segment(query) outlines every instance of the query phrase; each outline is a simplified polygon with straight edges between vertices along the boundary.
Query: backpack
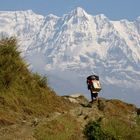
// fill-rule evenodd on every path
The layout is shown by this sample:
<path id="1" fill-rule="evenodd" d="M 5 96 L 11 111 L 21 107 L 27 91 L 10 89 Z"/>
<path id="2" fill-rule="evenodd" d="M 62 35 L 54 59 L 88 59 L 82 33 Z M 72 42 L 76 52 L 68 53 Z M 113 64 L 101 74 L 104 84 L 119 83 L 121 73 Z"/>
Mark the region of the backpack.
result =
<path id="1" fill-rule="evenodd" d="M 95 75 L 91 75 L 87 77 L 88 90 L 89 89 L 93 91 L 97 92 L 101 91 L 101 85 L 99 80 L 99 76 Z"/>

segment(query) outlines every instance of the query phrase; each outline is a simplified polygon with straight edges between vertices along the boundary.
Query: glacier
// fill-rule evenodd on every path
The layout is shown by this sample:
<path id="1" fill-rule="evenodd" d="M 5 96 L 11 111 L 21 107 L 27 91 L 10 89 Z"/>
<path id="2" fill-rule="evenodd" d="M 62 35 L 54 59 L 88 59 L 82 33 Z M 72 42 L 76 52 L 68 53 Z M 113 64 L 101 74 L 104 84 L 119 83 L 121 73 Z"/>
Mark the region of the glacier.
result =
<path id="1" fill-rule="evenodd" d="M 133 21 L 128 21 L 126 18 L 119 21 L 113 21 L 111 20 L 103 14 L 95 15 L 94 16 L 89 14 L 83 9 L 78 7 L 67 14 L 65 14 L 61 17 L 52 14 L 45 16 L 40 15 L 35 13 L 31 10 L 23 11 L 0 11 L 0 38 L 14 36 L 18 39 L 19 50 L 22 52 L 21 56 L 28 62 L 30 70 L 48 76 L 48 81 L 51 87 L 60 95 L 80 93 L 90 98 L 90 94 L 86 85 L 86 77 L 92 74 L 96 74 L 100 76 L 102 86 L 102 90 L 99 96 L 110 98 L 117 98 L 140 106 L 139 97 L 140 99 L 140 17 Z"/>

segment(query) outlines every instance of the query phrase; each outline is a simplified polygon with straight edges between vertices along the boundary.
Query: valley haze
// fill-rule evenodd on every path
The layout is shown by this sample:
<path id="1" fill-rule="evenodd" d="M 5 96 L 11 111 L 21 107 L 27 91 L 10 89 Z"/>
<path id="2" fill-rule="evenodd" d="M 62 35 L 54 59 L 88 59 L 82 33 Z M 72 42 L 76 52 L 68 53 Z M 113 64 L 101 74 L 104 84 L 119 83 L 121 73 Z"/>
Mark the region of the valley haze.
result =
<path id="1" fill-rule="evenodd" d="M 52 14 L 46 16 L 38 15 L 31 10 L 23 11 L 0 11 L 0 34 L 1 38 L 4 36 L 16 36 L 18 40 L 19 48 L 22 53 L 22 57 L 31 65 L 29 67 L 32 71 L 47 75 L 51 86 L 59 95 L 80 93 L 90 98 L 90 93 L 87 89 L 86 82 L 86 77 L 94 73 L 100 76 L 102 86 L 102 90 L 99 96 L 110 98 L 117 98 L 134 104 L 140 107 L 139 98 L 140 100 L 140 17 L 133 21 L 124 20 L 116 21 L 112 21 L 103 14 L 94 16 L 89 14 L 83 9 L 78 7 L 67 14 L 65 14 L 61 17 L 58 17 Z"/>

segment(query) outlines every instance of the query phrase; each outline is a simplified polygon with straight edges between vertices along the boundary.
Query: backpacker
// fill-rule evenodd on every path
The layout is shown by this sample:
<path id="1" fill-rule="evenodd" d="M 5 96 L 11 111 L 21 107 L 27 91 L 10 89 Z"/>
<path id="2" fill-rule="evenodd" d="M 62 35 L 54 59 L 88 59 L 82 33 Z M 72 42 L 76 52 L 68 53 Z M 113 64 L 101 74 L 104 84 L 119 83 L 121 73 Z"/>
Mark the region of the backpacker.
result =
<path id="1" fill-rule="evenodd" d="M 95 75 L 91 75 L 87 77 L 87 81 L 88 89 L 93 91 L 94 92 L 99 92 L 101 89 L 101 85 L 99 80 L 99 76 Z"/>

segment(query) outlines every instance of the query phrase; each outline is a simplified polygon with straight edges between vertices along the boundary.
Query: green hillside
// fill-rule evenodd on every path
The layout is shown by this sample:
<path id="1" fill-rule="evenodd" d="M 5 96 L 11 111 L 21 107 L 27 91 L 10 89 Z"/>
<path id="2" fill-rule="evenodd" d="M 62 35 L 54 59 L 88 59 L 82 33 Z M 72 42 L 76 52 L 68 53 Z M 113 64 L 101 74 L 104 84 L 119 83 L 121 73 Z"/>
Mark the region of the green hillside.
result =
<path id="1" fill-rule="evenodd" d="M 27 68 L 28 67 L 25 62 L 21 59 L 19 51 L 17 49 L 17 42 L 15 38 L 12 38 L 8 39 L 8 38 L 0 41 L 0 123 L 11 123 L 16 121 L 20 118 L 30 115 L 31 116 L 33 115 L 38 116 L 47 115 L 51 112 L 56 112 L 54 111 L 62 112 L 69 109 L 69 104 L 65 100 L 60 97 L 56 96 L 55 92 L 47 85 L 47 79 L 46 77 L 42 77 L 38 74 L 34 74 L 30 72 Z"/>
<path id="2" fill-rule="evenodd" d="M 44 119 L 54 114 L 53 117 L 56 114 L 62 113 L 68 111 L 72 106 L 72 104 L 61 97 L 57 96 L 53 90 L 49 87 L 48 86 L 47 82 L 47 78 L 35 73 L 35 74 L 30 72 L 27 67 L 29 67 L 27 65 L 20 56 L 20 52 L 17 49 L 17 42 L 15 38 L 7 38 L 0 41 L 0 128 L 1 126 L 0 132 L 0 136 L 2 132 L 3 134 L 3 126 L 5 129 L 5 127 L 9 128 L 14 126 L 18 128 L 18 129 L 22 129 L 20 124 L 23 122 L 30 123 L 34 122 L 34 119 Z M 40 131 L 43 126 L 41 126 L 40 130 L 36 129 L 36 134 L 39 138 L 38 134 Z M 62 116 L 66 119 L 63 121 L 68 120 L 69 123 L 69 118 L 66 116 Z M 8 139 L 8 135 L 7 138 L 3 137 L 0 137 L 0 139 Z M 59 122 L 56 122 L 58 126 L 59 126 Z M 47 125 L 43 123 L 42 123 L 42 125 Z M 15 131 L 17 131 L 16 128 Z M 35 133 L 34 130 L 33 133 Z M 14 135 L 13 138 L 14 140 Z"/>

